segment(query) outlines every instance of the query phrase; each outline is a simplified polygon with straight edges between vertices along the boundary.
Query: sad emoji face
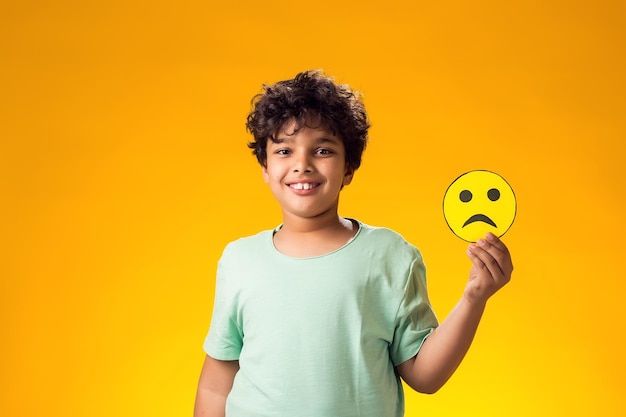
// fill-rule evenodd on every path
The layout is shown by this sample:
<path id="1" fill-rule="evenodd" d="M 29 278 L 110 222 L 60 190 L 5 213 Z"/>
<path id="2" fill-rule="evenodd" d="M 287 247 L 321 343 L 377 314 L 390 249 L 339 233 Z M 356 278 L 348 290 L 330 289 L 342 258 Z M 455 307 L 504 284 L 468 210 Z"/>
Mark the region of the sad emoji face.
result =
<path id="1" fill-rule="evenodd" d="M 499 175 L 489 171 L 477 170 L 468 172 L 460 176 L 448 187 L 443 200 L 443 210 L 445 219 L 449 227 L 458 237 L 469 242 L 475 242 L 490 232 L 499 237 L 508 231 L 515 218 L 517 205 L 515 195 L 509 184 Z"/>

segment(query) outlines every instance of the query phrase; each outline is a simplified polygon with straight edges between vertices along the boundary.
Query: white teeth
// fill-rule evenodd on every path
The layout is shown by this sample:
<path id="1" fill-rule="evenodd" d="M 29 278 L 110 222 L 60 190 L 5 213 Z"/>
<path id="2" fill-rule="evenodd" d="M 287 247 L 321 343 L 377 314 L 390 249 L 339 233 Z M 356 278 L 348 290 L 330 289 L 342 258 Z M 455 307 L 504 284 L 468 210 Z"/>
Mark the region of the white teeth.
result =
<path id="1" fill-rule="evenodd" d="M 309 190 L 313 188 L 314 186 L 313 184 L 309 183 L 294 183 L 296 184 L 292 184 L 291 187 L 297 190 Z"/>

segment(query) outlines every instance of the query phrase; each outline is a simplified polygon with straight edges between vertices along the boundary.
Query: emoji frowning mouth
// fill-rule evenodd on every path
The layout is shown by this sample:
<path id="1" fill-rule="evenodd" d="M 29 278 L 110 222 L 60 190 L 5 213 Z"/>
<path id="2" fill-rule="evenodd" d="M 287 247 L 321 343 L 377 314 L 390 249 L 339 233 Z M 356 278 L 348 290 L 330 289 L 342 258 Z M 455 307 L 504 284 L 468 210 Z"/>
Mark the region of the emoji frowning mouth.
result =
<path id="1" fill-rule="evenodd" d="M 463 224 L 462 228 L 463 227 L 465 227 L 470 224 L 476 222 L 483 222 L 497 228 L 497 227 L 494 221 L 489 218 L 488 216 L 481 214 L 476 214 L 472 216 Z"/>

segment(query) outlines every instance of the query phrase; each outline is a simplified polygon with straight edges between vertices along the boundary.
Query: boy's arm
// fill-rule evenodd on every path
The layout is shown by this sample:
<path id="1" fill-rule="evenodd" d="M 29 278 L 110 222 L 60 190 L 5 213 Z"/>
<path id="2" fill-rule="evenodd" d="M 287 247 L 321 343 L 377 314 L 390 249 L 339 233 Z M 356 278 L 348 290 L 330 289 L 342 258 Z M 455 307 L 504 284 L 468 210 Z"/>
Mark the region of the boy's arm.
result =
<path id="1" fill-rule="evenodd" d="M 417 391 L 425 393 L 433 393 L 443 386 L 459 365 L 470 347 L 488 299 L 510 280 L 513 267 L 508 249 L 496 236 L 490 234 L 484 239 L 479 240 L 477 244 L 469 247 L 467 253 L 473 264 L 470 273 L 469 280 L 462 298 L 444 321 L 425 341 L 418 354 L 411 359 L 397 366 L 398 373 L 407 384 Z"/>
<path id="2" fill-rule="evenodd" d="M 194 409 L 194 417 L 224 417 L 226 399 L 232 387 L 235 375 L 239 369 L 239 361 L 223 361 L 217 360 L 207 355 L 200 375 Z"/>

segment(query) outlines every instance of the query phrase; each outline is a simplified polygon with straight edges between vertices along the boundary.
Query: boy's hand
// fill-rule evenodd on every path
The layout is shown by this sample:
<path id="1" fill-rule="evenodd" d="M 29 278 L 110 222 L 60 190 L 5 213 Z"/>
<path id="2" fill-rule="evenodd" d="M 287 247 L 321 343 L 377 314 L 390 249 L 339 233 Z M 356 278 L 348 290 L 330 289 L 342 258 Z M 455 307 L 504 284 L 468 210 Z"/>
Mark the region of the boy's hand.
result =
<path id="1" fill-rule="evenodd" d="M 485 239 L 481 239 L 475 244 L 471 244 L 467 250 L 467 254 L 473 264 L 469 276 L 469 280 L 465 290 L 464 297 L 471 303 L 484 305 L 491 296 L 510 281 L 513 268 L 511 257 L 509 251 L 502 241 L 490 232 Z"/>

